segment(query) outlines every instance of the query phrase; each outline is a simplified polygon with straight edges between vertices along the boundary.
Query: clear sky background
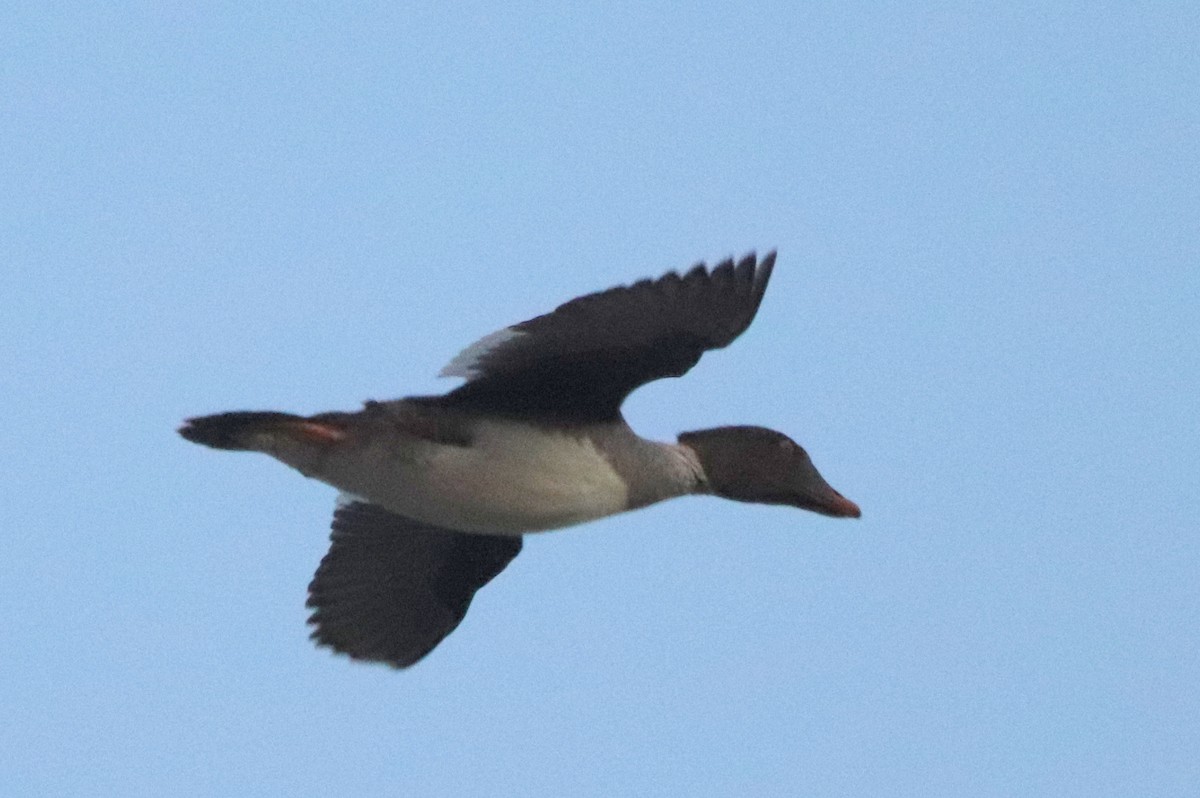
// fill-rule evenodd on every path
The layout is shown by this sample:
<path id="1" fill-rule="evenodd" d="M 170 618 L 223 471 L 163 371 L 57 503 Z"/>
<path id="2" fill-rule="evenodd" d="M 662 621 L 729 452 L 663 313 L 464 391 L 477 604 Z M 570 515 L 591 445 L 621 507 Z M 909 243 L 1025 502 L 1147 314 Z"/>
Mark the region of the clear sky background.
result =
<path id="1" fill-rule="evenodd" d="M 0 613 L 0 795 L 345 795 L 518 796 L 945 795 L 1200 795 L 1200 542 L 1197 535 L 1200 422 L 1200 6 L 1194 3 L 743 3 L 679 12 L 677 4 L 289 4 L 33 4 L 0 12 Z M 325 549 L 334 492 L 265 458 L 190 446 L 174 433 L 183 417 L 231 409 L 328 410 L 454 386 L 433 375 L 471 340 L 587 291 L 770 247 L 780 259 L 760 314 L 746 336 L 687 375 L 642 389 L 626 406 L 631 424 L 648 437 L 731 422 L 772 425 L 804 443 L 830 482 L 863 507 L 862 521 L 832 520 L 794 510 L 692 498 L 528 540 L 523 554 L 479 595 L 461 628 L 410 672 L 352 663 L 307 642 L 305 586 Z"/>

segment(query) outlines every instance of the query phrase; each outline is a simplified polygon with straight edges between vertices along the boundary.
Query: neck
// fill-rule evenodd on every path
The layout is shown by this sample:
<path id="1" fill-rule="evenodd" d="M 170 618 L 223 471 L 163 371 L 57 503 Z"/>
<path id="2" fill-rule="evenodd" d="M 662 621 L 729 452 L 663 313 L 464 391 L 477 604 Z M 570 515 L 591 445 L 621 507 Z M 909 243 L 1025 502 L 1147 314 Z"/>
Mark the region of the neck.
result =
<path id="1" fill-rule="evenodd" d="M 696 493 L 703 494 L 711 492 L 709 484 L 703 467 L 695 450 L 683 444 L 674 444 L 664 443 L 660 445 L 678 465 L 683 484 L 687 487 L 684 493 Z"/>
<path id="2" fill-rule="evenodd" d="M 631 507 L 641 506 L 676 497 L 708 492 L 707 481 L 702 467 L 694 451 L 685 445 L 647 441 L 648 447 L 642 456 L 646 470 L 652 477 L 644 483 L 636 496 L 631 496 Z"/>
<path id="3" fill-rule="evenodd" d="M 594 440 L 615 469 L 624 476 L 630 488 L 627 508 L 632 509 L 683 495 L 707 492 L 704 472 L 695 453 L 690 447 L 644 439 L 625 427 L 607 430 Z"/>

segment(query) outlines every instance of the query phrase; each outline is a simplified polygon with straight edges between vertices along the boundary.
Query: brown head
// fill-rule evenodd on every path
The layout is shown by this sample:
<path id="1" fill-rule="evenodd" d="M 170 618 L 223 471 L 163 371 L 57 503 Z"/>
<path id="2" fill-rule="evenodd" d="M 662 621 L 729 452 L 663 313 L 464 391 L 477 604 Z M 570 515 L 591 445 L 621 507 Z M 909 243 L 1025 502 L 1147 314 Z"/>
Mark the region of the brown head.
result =
<path id="1" fill-rule="evenodd" d="M 782 433 L 758 426 L 728 426 L 683 433 L 678 436 L 678 442 L 694 451 L 706 475 L 708 491 L 716 495 L 744 502 L 788 505 L 835 517 L 861 517 L 859 507 L 832 488 L 817 471 L 804 449 Z"/>

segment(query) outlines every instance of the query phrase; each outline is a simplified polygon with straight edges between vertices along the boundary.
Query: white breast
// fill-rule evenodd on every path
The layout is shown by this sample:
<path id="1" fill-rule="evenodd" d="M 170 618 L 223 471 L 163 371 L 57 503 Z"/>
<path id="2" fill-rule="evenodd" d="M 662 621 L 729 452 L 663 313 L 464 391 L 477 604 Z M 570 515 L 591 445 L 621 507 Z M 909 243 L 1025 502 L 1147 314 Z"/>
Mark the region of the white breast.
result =
<path id="1" fill-rule="evenodd" d="M 519 533 L 559 528 L 627 510 L 628 487 L 611 465 L 586 437 L 549 431 L 512 422 L 481 422 L 470 447 L 424 444 L 393 464 L 397 472 L 374 482 L 381 487 L 366 497 L 393 511 L 444 527 L 463 531 Z"/>

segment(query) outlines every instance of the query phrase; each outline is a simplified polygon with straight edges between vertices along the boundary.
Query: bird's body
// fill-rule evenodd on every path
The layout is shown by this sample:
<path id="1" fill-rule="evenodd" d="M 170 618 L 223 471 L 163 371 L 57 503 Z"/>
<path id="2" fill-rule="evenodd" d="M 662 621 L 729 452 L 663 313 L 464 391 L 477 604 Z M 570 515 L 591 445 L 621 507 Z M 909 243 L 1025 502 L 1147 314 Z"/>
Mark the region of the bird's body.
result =
<path id="1" fill-rule="evenodd" d="M 585 432 L 540 429 L 522 422 L 506 420 L 477 421 L 470 443 L 462 445 L 420 441 L 399 452 L 378 452 L 380 467 L 374 470 L 356 469 L 358 478 L 339 485 L 378 504 L 391 511 L 449 529 L 480 533 L 520 534 L 560 528 L 608 516 L 626 510 L 630 491 L 602 450 Z"/>
<path id="2" fill-rule="evenodd" d="M 629 392 L 649 380 L 686 373 L 705 350 L 726 346 L 752 321 L 774 263 L 774 252 L 757 264 L 754 257 L 640 283 L 578 298 L 553 312 L 487 336 L 454 358 L 444 373 L 467 377 L 467 383 L 445 395 L 366 403 L 362 411 L 302 417 L 278 412 L 241 411 L 191 419 L 180 431 L 185 438 L 214 448 L 261 451 L 344 493 L 334 520 L 333 544 L 309 588 L 316 640 L 355 657 L 406 667 L 425 655 L 460 622 L 475 591 L 498 573 L 521 548 L 521 534 L 574 525 L 686 494 L 711 493 L 745 501 L 793 505 L 835 516 L 858 516 L 858 508 L 824 483 L 802 449 L 784 435 L 758 427 L 727 427 L 682 434 L 677 444 L 640 438 L 622 419 L 619 406 Z"/>
<path id="3" fill-rule="evenodd" d="M 690 492 L 697 487 L 699 467 L 681 446 L 650 441 L 637 436 L 625 423 L 542 426 L 520 419 L 483 417 L 480 413 L 437 407 L 432 396 L 386 402 L 370 402 L 361 413 L 327 415 L 321 423 L 334 424 L 345 433 L 334 446 L 317 445 L 301 436 L 264 433 L 255 446 L 310 476 L 401 515 L 453 530 L 489 534 L 522 534 L 570 526 Z M 641 479 L 626 481 L 620 472 L 640 474 Z"/>

